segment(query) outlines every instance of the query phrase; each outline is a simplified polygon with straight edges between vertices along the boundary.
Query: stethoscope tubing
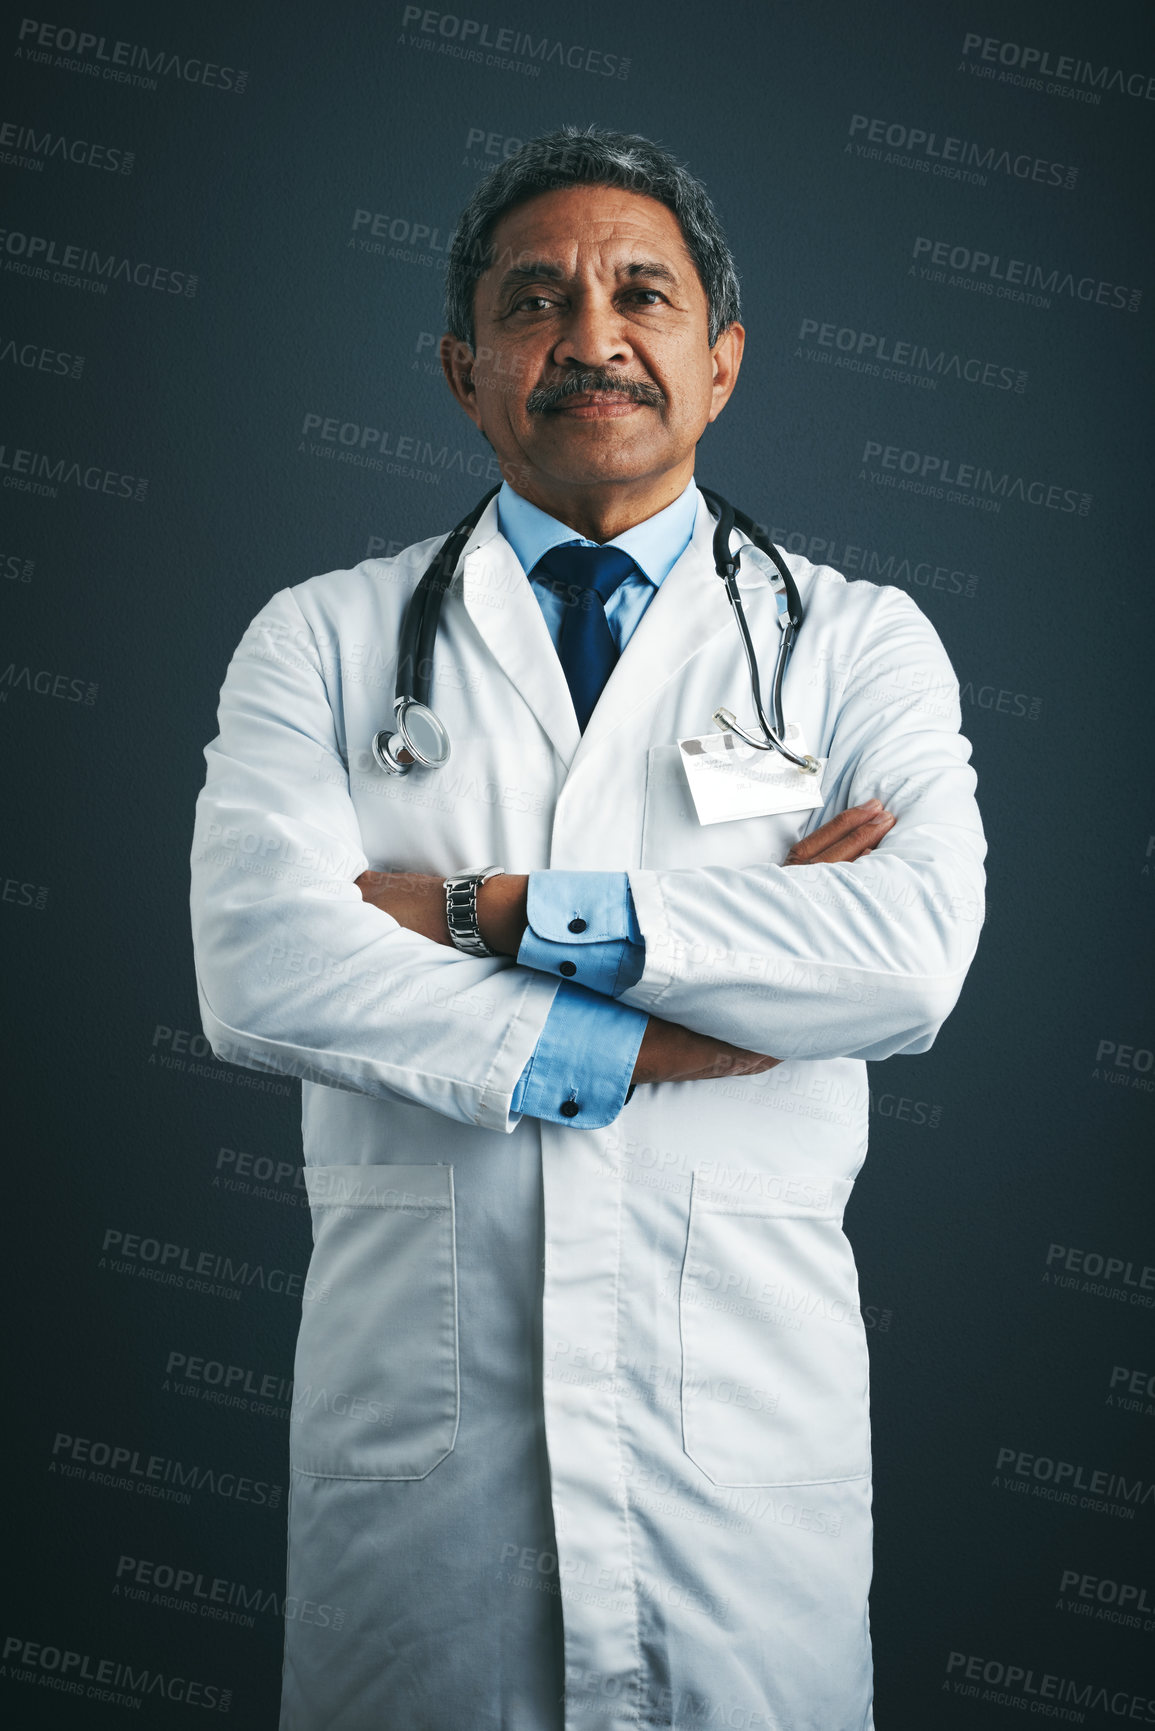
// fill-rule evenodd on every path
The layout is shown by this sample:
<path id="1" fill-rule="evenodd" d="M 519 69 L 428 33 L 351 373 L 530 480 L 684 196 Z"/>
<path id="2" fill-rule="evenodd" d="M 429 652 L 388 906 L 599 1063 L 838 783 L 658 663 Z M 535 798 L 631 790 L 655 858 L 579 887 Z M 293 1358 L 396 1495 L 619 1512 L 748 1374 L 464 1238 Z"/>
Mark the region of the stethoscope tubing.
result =
<path id="1" fill-rule="evenodd" d="M 718 514 L 713 539 L 713 553 L 717 574 L 722 578 L 743 644 L 757 719 L 765 738 L 758 740 L 723 710 L 727 726 L 755 749 L 776 751 L 800 769 L 814 771 L 816 760 L 795 754 L 785 743 L 781 696 L 786 666 L 804 615 L 795 581 L 775 547 L 754 521 L 709 488 L 699 489 Z M 496 486 L 456 525 L 424 571 L 406 607 L 400 635 L 394 706 L 397 713 L 413 702 L 429 708 L 434 650 L 443 600 L 453 580 L 463 547 L 500 487 Z M 787 604 L 785 619 L 780 621 L 780 637 L 770 692 L 771 717 L 766 715 L 757 660 L 737 582 L 742 549 L 731 551 L 729 539 L 736 526 L 772 561 L 782 581 Z"/>

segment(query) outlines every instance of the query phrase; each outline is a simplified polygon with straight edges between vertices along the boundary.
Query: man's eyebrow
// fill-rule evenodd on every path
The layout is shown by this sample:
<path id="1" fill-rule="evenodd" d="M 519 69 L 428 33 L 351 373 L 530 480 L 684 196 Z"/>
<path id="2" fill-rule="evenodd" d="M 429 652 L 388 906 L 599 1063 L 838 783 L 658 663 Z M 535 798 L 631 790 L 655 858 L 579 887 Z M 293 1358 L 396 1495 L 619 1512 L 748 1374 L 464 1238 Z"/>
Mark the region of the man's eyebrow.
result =
<path id="1" fill-rule="evenodd" d="M 631 278 L 643 276 L 674 285 L 679 281 L 677 274 L 669 266 L 657 261 L 638 261 L 621 268 L 618 274 Z"/>
<path id="2" fill-rule="evenodd" d="M 540 259 L 510 267 L 501 278 L 497 290 L 499 295 L 525 282 L 545 279 L 555 281 L 563 280 L 567 272 L 555 261 Z M 633 280 L 641 277 L 676 285 L 679 279 L 670 267 L 658 261 L 633 261 L 618 268 L 618 276 Z"/>
<path id="3" fill-rule="evenodd" d="M 542 279 L 561 280 L 565 274 L 561 265 L 553 261 L 541 259 L 510 267 L 503 275 L 498 285 L 498 293 L 503 294 L 506 290 L 523 282 Z"/>

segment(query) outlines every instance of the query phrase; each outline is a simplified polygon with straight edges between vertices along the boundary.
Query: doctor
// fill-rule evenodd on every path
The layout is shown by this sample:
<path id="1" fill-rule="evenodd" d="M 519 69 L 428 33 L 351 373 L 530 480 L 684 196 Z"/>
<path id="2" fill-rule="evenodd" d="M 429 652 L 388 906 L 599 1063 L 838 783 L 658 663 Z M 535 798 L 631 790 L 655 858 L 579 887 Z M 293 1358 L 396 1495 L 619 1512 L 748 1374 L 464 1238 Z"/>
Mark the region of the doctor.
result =
<path id="1" fill-rule="evenodd" d="M 823 768 L 772 809 L 700 823 L 679 741 L 714 734 L 713 710 L 751 711 L 748 669 L 711 550 L 714 520 L 694 481 L 695 446 L 735 389 L 744 342 L 733 263 L 704 188 L 662 150 L 635 136 L 571 129 L 531 142 L 481 184 L 461 220 L 449 264 L 443 364 L 454 395 L 494 449 L 505 481 L 467 539 L 435 638 L 430 699 L 452 745 L 444 767 L 386 774 L 371 747 L 390 714 L 389 662 L 409 595 L 444 537 L 282 590 L 255 618 L 229 666 L 193 843 L 193 922 L 204 1029 L 222 1058 L 303 1077 L 303 1131 L 315 1244 L 303 1307 L 294 1389 L 288 1592 L 336 1613 L 287 1624 L 281 1731 L 674 1731 L 705 1725 L 863 1731 L 872 1725 L 867 1600 L 871 1539 L 866 1347 L 843 1211 L 867 1147 L 866 1060 L 926 1050 L 955 1002 L 979 937 L 984 847 L 952 670 L 933 630 L 907 595 L 789 560 L 806 615 L 782 690 L 785 718 Z M 780 581 L 770 560 L 739 534 L 741 596 L 759 660 L 776 653 Z"/>

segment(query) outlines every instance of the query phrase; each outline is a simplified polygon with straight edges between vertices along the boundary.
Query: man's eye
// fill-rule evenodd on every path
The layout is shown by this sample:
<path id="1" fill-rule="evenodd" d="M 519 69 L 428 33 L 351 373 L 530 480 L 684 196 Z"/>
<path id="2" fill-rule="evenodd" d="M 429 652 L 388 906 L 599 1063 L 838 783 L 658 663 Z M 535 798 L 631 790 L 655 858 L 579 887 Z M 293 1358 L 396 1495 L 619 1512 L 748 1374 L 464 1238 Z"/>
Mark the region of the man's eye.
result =
<path id="1" fill-rule="evenodd" d="M 512 310 L 516 311 L 523 310 L 538 311 L 554 304 L 549 298 L 541 295 L 527 295 L 515 302 Z"/>
<path id="2" fill-rule="evenodd" d="M 659 291 L 648 289 L 638 289 L 632 292 L 635 299 L 638 296 L 645 295 L 653 298 L 644 304 L 655 304 L 663 299 Z"/>

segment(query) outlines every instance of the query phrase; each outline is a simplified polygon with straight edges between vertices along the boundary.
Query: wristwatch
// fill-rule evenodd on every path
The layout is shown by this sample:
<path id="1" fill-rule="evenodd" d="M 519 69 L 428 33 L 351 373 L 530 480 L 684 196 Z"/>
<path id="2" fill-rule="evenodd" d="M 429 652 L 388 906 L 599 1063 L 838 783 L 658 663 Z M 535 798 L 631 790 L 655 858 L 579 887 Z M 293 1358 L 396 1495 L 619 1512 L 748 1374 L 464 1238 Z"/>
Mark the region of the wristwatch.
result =
<path id="1" fill-rule="evenodd" d="M 481 870 L 458 873 L 444 879 L 447 924 L 452 943 L 462 953 L 475 957 L 491 957 L 499 954 L 487 946 L 481 937 L 477 921 L 477 895 L 479 887 L 493 877 L 504 874 L 504 869 L 496 865 Z"/>

